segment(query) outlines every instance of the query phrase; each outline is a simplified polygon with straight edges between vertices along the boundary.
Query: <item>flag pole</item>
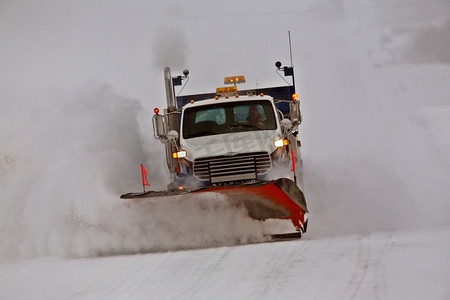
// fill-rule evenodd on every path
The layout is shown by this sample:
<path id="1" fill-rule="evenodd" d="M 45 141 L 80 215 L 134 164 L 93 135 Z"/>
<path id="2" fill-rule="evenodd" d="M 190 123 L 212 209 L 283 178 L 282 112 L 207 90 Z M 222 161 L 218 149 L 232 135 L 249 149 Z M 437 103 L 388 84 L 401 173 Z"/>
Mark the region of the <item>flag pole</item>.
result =
<path id="1" fill-rule="evenodd" d="M 147 173 L 143 165 L 143 164 L 140 165 L 141 169 L 142 183 L 143 187 L 143 191 L 145 194 L 145 187 L 146 185 L 150 186 L 150 185 L 147 180 L 146 177 Z"/>
<path id="2" fill-rule="evenodd" d="M 294 181 L 297 185 L 296 173 L 295 166 L 295 158 L 294 151 L 291 147 L 292 164 L 291 172 L 292 170 L 294 174 Z"/>

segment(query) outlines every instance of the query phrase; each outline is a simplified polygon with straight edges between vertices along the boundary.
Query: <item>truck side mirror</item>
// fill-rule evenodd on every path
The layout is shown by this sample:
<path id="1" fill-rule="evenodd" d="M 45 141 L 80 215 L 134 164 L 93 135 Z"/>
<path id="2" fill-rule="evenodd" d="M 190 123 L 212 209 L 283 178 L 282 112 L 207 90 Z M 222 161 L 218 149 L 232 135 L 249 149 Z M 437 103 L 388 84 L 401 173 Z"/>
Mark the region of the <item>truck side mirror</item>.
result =
<path id="1" fill-rule="evenodd" d="M 292 101 L 289 103 L 290 109 L 290 111 L 289 116 L 292 123 L 296 124 L 300 124 L 302 120 L 302 118 L 300 110 L 300 106 L 299 101 Z"/>
<path id="2" fill-rule="evenodd" d="M 153 125 L 153 130 L 155 138 L 161 140 L 162 138 L 162 140 L 166 139 L 167 133 L 166 124 L 164 115 L 155 114 L 152 119 Z"/>
<path id="3" fill-rule="evenodd" d="M 170 130 L 167 134 L 167 139 L 171 141 L 175 141 L 178 140 L 179 136 L 178 132 L 174 130 Z"/>

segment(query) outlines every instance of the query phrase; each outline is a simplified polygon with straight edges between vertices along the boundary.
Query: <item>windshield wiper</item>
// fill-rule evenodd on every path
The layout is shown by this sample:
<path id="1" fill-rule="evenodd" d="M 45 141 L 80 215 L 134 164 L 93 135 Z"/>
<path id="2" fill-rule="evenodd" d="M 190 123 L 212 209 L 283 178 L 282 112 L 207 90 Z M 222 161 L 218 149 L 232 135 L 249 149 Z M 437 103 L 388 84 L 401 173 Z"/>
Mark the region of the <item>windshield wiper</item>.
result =
<path id="1" fill-rule="evenodd" d="M 212 135 L 217 134 L 217 132 L 209 131 L 201 131 L 203 132 L 199 132 L 194 134 L 189 135 L 187 138 L 191 138 L 203 136 Z"/>
<path id="2" fill-rule="evenodd" d="M 262 128 L 258 128 L 260 127 L 254 125 L 248 124 L 232 123 L 234 124 L 230 124 L 230 128 L 239 127 L 243 127 L 247 128 L 258 129 L 258 130 Z"/>

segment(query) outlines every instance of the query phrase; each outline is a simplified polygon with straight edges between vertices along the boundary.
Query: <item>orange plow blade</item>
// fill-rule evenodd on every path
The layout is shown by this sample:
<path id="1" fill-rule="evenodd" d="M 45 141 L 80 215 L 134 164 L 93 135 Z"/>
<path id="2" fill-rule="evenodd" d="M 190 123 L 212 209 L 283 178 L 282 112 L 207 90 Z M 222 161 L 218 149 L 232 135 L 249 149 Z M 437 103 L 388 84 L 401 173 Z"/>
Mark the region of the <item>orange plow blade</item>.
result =
<path id="1" fill-rule="evenodd" d="M 260 181 L 249 183 L 218 186 L 207 186 L 191 190 L 152 191 L 141 193 L 129 193 L 121 196 L 122 199 L 128 199 L 158 197 L 176 196 L 199 193 L 216 193 L 225 195 L 227 200 L 233 205 L 240 206 L 244 206 L 248 212 L 250 217 L 260 220 L 273 219 L 290 219 L 298 231 L 306 232 L 306 221 L 305 214 L 308 213 L 306 202 L 303 193 L 291 179 L 281 178 L 273 181 Z"/>

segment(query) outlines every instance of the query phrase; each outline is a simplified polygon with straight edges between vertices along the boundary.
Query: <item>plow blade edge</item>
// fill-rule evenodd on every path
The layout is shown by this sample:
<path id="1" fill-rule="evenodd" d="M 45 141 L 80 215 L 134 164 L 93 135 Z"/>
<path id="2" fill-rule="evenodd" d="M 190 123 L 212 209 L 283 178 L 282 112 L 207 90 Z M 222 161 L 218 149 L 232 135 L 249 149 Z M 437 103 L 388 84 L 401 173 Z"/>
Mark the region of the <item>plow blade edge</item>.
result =
<path id="1" fill-rule="evenodd" d="M 298 230 L 306 231 L 305 220 L 305 213 L 308 212 L 304 194 L 293 181 L 285 178 L 281 178 L 273 181 L 259 181 L 250 183 L 219 186 L 206 186 L 189 190 L 185 189 L 166 191 L 152 191 L 140 193 L 129 193 L 121 196 L 122 199 L 134 199 L 151 198 L 155 197 L 162 198 L 171 196 L 190 195 L 194 196 L 196 194 L 208 192 L 221 194 L 226 196 L 227 201 L 236 206 L 244 206 L 248 212 L 250 217 L 260 220 L 271 219 L 289 219 Z"/>

